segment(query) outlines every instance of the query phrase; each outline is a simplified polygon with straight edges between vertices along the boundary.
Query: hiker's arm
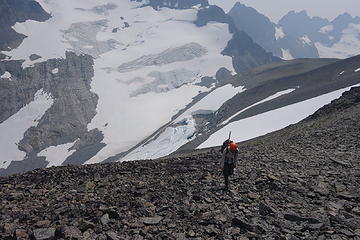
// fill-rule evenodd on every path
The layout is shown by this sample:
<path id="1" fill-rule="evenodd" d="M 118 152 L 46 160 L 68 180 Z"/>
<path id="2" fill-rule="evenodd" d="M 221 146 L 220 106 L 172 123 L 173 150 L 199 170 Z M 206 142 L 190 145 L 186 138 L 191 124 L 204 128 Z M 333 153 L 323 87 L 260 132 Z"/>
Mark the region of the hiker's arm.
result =
<path id="1" fill-rule="evenodd" d="M 226 153 L 226 149 L 222 152 L 222 156 L 219 160 L 219 165 L 222 170 L 224 167 L 224 162 Z"/>

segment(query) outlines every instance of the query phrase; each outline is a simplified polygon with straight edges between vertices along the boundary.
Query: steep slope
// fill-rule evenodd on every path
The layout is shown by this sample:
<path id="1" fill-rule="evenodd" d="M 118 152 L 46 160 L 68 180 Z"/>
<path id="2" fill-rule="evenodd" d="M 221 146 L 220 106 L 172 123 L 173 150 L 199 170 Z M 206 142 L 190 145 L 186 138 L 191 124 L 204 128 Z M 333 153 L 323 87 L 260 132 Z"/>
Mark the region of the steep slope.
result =
<path id="1" fill-rule="evenodd" d="M 228 101 L 211 117 L 208 126 L 202 131 L 207 133 L 200 137 L 203 142 L 208 133 L 212 136 L 208 139 L 198 147 L 205 147 L 217 145 L 220 140 L 225 138 L 231 130 L 234 137 L 241 141 L 265 134 L 269 132 L 283 128 L 290 124 L 293 124 L 312 114 L 319 108 L 336 98 L 353 86 L 360 84 L 359 74 L 356 70 L 360 64 L 360 56 L 356 56 L 345 60 L 340 61 L 300 74 L 266 81 L 262 81 L 260 85 L 250 85 L 248 90 L 236 95 L 235 97 Z M 242 85 L 243 81 L 241 77 L 237 79 L 238 83 Z"/>
<path id="2" fill-rule="evenodd" d="M 351 87 L 360 83 L 359 74 L 360 56 L 339 61 L 334 59 L 302 59 L 265 65 L 237 75 L 222 82 L 223 86 L 218 88 L 174 120 L 166 129 L 162 129 L 157 136 L 144 143 L 123 159 L 138 159 L 155 158 L 169 154 L 175 150 L 180 151 L 188 149 L 211 147 L 217 145 L 226 139 L 230 131 L 238 141 L 243 141 L 275 131 L 302 120 L 324 105 L 329 103 Z M 237 88 L 239 92 L 231 95 L 230 88 Z M 170 149 L 163 146 L 173 146 Z"/>
<path id="3" fill-rule="evenodd" d="M 78 164 L 99 162 L 123 156 L 140 143 L 153 136 L 156 131 L 165 126 L 193 104 L 219 86 L 215 83 L 231 75 L 254 66 L 280 60 L 273 57 L 254 42 L 244 32 L 240 35 L 233 29 L 231 21 L 222 21 L 229 18 L 221 9 L 208 6 L 208 1 L 137 1 L 123 0 L 116 4 L 111 1 L 105 1 L 98 3 L 85 0 L 71 1 L 39 0 L 40 6 L 52 15 L 50 20 L 43 22 L 31 21 L 17 22 L 12 28 L 26 37 L 19 47 L 1 51 L 11 59 L 0 62 L 0 84 L 4 87 L 0 92 L 0 142 L 7 143 L 0 146 L 2 152 L 11 146 L 6 157 L 1 157 L 0 174 L 7 174 L 27 170 L 32 168 L 66 164 Z M 22 125 L 12 136 L 7 130 L 9 126 L 16 126 L 19 121 Z M 31 106 L 44 102 L 48 98 L 42 109 L 37 109 Z M 22 6 L 15 5 L 13 11 L 23 12 Z M 219 15 L 208 15 L 215 9 Z M 20 121 L 28 115 L 27 121 Z M 234 88 L 232 95 L 238 93 Z"/>
<path id="4" fill-rule="evenodd" d="M 58 239 L 91 239 L 95 238 L 112 239 L 184 239 L 188 238 L 209 239 L 275 239 L 358 239 L 360 232 L 359 190 L 360 148 L 358 139 L 360 138 L 360 88 L 354 88 L 339 99 L 321 109 L 313 116 L 297 124 L 275 133 L 240 144 L 240 160 L 235 174 L 231 180 L 231 191 L 224 191 L 221 177 L 217 174 L 218 149 L 207 149 L 161 160 L 59 167 L 34 171 L 23 174 L 0 178 L 0 237 L 5 239 L 14 236 L 18 238 L 31 236 L 35 239 L 53 238 Z"/>

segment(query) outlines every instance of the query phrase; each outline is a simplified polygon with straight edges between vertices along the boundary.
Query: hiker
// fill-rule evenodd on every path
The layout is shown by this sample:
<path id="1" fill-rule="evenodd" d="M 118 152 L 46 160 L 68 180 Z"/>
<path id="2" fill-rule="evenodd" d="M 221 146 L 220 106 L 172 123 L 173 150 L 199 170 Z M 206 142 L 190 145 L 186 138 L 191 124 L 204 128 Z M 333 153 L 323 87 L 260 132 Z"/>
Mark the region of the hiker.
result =
<path id="1" fill-rule="evenodd" d="M 224 177 L 225 181 L 225 186 L 228 190 L 229 186 L 229 178 L 233 173 L 236 166 L 238 155 L 238 150 L 237 145 L 235 142 L 228 140 L 228 144 L 227 145 L 224 149 L 222 153 L 222 157 L 220 160 L 220 170 L 222 173 Z"/>

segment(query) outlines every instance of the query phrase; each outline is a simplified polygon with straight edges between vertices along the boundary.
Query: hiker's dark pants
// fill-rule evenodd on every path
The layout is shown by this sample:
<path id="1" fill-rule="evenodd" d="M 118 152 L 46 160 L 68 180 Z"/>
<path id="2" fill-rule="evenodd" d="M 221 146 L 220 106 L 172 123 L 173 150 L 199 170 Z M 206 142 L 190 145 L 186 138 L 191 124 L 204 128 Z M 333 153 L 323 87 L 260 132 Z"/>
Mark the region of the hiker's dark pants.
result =
<path id="1" fill-rule="evenodd" d="M 233 175 L 234 169 L 234 164 L 232 164 L 224 163 L 223 176 L 224 174 L 225 184 L 227 188 L 229 185 L 229 176 Z"/>

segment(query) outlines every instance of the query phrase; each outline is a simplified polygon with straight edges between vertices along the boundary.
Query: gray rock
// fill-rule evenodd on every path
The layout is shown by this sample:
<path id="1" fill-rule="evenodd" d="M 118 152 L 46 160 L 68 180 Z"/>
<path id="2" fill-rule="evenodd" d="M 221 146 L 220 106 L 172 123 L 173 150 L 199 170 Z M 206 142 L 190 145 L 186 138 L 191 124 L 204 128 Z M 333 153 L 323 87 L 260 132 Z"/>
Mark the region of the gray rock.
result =
<path id="1" fill-rule="evenodd" d="M 55 237 L 55 228 L 41 228 L 33 230 L 33 237 L 37 240 L 47 240 L 54 239 Z"/>
<path id="2" fill-rule="evenodd" d="M 160 223 L 160 221 L 164 218 L 160 216 L 156 216 L 154 217 L 145 217 L 141 219 L 144 224 L 149 225 L 155 225 Z"/>

